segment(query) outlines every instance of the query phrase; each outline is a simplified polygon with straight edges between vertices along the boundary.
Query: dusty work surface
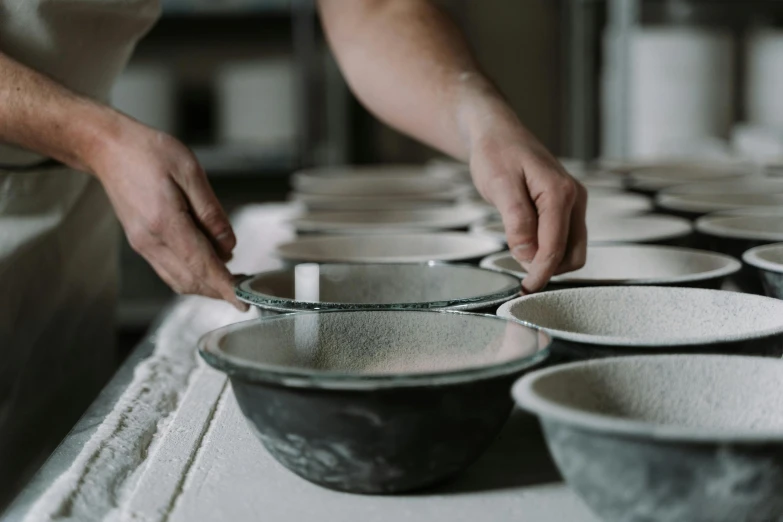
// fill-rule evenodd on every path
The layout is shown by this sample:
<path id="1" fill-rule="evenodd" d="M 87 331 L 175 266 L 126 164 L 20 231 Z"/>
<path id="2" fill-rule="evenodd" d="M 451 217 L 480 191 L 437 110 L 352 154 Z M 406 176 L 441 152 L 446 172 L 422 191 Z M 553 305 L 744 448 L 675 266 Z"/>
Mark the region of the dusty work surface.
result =
<path id="1" fill-rule="evenodd" d="M 333 521 L 519 521 L 595 521 L 581 501 L 562 484 L 548 454 L 535 418 L 516 411 L 496 442 L 482 458 L 456 480 L 433 490 L 403 496 L 364 496 L 339 493 L 315 486 L 284 469 L 264 450 L 239 411 L 225 376 L 205 366 L 195 354 L 195 340 L 203 333 L 221 325 L 253 317 L 253 313 L 241 314 L 224 304 L 198 298 L 182 299 L 168 314 L 153 337 L 152 355 L 136 363 L 133 374 L 110 410 L 89 431 L 89 440 L 80 442 L 65 466 L 57 453 L 36 483 L 7 515 L 7 521 L 124 520 L 187 522 L 228 520 L 237 522 L 262 520 L 280 522 Z M 252 272 L 280 266 L 270 254 L 275 243 L 289 239 L 291 232 L 282 224 L 291 207 L 277 205 L 246 208 L 235 217 L 239 245 L 231 269 L 235 272 Z"/>

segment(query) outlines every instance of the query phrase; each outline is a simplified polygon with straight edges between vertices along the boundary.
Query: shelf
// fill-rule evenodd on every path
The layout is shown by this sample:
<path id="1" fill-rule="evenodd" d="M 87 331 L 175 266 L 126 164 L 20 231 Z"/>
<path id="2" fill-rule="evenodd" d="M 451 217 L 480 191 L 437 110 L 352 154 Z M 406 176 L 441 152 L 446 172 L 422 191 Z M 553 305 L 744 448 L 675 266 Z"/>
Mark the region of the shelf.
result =
<path id="1" fill-rule="evenodd" d="M 288 13 L 291 8 L 291 0 L 224 0 L 220 1 L 210 0 L 162 0 L 163 16 L 212 16 L 219 15 L 226 16 L 258 13 L 281 14 Z"/>

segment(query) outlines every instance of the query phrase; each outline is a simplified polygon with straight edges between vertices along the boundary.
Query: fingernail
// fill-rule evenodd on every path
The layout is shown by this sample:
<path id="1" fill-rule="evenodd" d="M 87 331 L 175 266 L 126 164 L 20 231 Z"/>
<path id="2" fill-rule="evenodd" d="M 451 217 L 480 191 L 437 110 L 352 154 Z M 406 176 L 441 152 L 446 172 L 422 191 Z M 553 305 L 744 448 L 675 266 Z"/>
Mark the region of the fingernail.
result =
<path id="1" fill-rule="evenodd" d="M 533 258 L 535 254 L 535 249 L 533 243 L 526 243 L 519 245 L 515 246 L 511 251 L 512 255 L 514 259 L 521 263 L 529 263 Z"/>
<path id="2" fill-rule="evenodd" d="M 238 311 L 243 313 L 248 311 L 249 309 L 249 305 L 245 303 L 241 302 L 235 302 L 234 305 L 235 307 Z"/>
<path id="3" fill-rule="evenodd" d="M 217 236 L 216 240 L 226 253 L 230 253 L 233 249 L 236 243 L 235 237 L 232 231 L 225 231 Z"/>

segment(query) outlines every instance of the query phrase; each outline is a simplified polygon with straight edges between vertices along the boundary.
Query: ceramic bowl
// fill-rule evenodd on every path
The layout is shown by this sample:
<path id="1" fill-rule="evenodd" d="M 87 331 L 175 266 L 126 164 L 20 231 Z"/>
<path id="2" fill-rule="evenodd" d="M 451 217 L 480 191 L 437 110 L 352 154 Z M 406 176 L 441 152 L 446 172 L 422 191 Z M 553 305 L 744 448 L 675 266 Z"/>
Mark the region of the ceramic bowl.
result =
<path id="1" fill-rule="evenodd" d="M 596 187 L 592 189 L 588 189 L 588 213 L 597 215 L 602 214 L 637 214 L 651 211 L 654 207 L 653 201 L 649 198 L 641 195 L 624 193 L 613 189 L 601 189 Z"/>
<path id="2" fill-rule="evenodd" d="M 626 187 L 631 190 L 647 194 L 654 194 L 661 190 L 690 183 L 733 179 L 746 176 L 749 172 L 742 170 L 723 167 L 691 165 L 690 166 L 651 167 L 638 169 L 630 172 L 626 178 Z"/>
<path id="3" fill-rule="evenodd" d="M 783 301 L 766 297 L 725 291 L 691 288 L 640 286 L 612 286 L 566 289 L 525 296 L 505 303 L 497 312 L 499 316 L 519 320 L 543 329 L 553 336 L 553 355 L 560 360 L 575 360 L 617 355 L 691 352 L 775 356 L 783 356 Z"/>
<path id="4" fill-rule="evenodd" d="M 336 309 L 428 309 L 489 310 L 519 295 L 521 290 L 519 279 L 513 276 L 466 265 L 430 263 L 426 264 L 370 264 L 366 265 L 344 264 L 322 264 L 306 263 L 287 269 L 265 272 L 238 281 L 235 287 L 236 295 L 245 302 L 266 309 L 285 312 L 290 311 Z"/>
<path id="5" fill-rule="evenodd" d="M 487 217 L 490 212 L 486 207 L 467 205 L 459 205 L 450 207 L 425 209 L 335 212 L 310 212 L 293 219 L 292 223 L 298 233 L 347 233 L 368 234 L 421 231 L 467 229 L 470 225 Z"/>
<path id="6" fill-rule="evenodd" d="M 728 216 L 708 215 L 696 220 L 696 229 L 699 237 L 698 241 L 700 245 L 707 249 L 740 258 L 748 250 L 757 246 L 783 241 L 783 216 Z M 733 279 L 742 291 L 761 294 L 763 290 L 757 271 L 746 266 Z"/>
<path id="7" fill-rule="evenodd" d="M 518 405 L 540 417 L 548 448 L 567 483 L 603 521 L 611 522 L 701 522 L 774 521 L 783 518 L 783 400 L 779 391 L 783 376 L 783 361 L 764 358 L 712 355 L 670 355 L 626 357 L 574 363 L 531 373 L 514 384 L 513 395 Z"/>
<path id="8" fill-rule="evenodd" d="M 388 234 L 378 235 L 334 235 L 306 237 L 278 245 L 277 254 L 288 262 L 347 263 L 425 263 L 431 261 L 453 262 L 462 261 L 478 261 L 487 255 L 502 250 L 502 244 L 490 238 L 455 232 Z"/>
<path id="9" fill-rule="evenodd" d="M 549 339 L 544 333 L 492 316 L 450 311 L 408 311 L 338 311 L 286 314 L 235 324 L 209 333 L 198 343 L 202 356 L 211 365 L 228 374 L 239 407 L 270 454 L 291 471 L 326 488 L 359 493 L 394 493 L 424 488 L 454 476 L 480 456 L 501 429 L 513 406 L 508 390 L 516 377 L 545 361 Z"/>
<path id="10" fill-rule="evenodd" d="M 688 248 L 646 245 L 595 245 L 588 248 L 585 266 L 579 270 L 555 276 L 551 279 L 547 289 L 556 289 L 581 286 L 636 285 L 678 286 L 719 289 L 726 278 L 740 270 L 741 262 L 729 256 Z M 489 256 L 480 262 L 480 266 L 491 270 L 495 270 L 522 278 L 526 276 L 526 272 L 516 261 L 508 251 Z"/>
<path id="11" fill-rule="evenodd" d="M 454 188 L 454 180 L 445 175 L 428 175 L 426 167 L 417 165 L 384 165 L 363 167 L 352 166 L 319 168 L 295 172 L 291 178 L 292 187 L 297 193 L 330 196 L 411 196 L 442 192 Z"/>
<path id="12" fill-rule="evenodd" d="M 753 248 L 747 251 L 743 255 L 743 262 L 756 270 L 761 281 L 766 295 L 780 299 L 783 299 L 783 243 L 773 243 L 775 244 L 766 245 Z"/>
<path id="13" fill-rule="evenodd" d="M 338 196 L 314 194 L 291 193 L 290 200 L 301 205 L 309 211 L 382 211 L 426 209 L 452 207 L 466 197 L 466 191 L 464 187 L 457 187 L 440 192 L 426 193 L 415 195 L 344 196 Z"/>
<path id="14" fill-rule="evenodd" d="M 783 207 L 745 207 L 735 209 L 717 212 L 712 214 L 714 216 L 777 216 L 783 217 Z"/>
<path id="15" fill-rule="evenodd" d="M 639 215 L 594 213 L 588 212 L 587 217 L 588 239 L 590 245 L 601 245 L 633 243 L 671 245 L 676 246 L 687 246 L 691 239 L 693 228 L 691 222 L 686 219 L 672 216 L 650 215 Z M 506 241 L 504 225 L 499 221 L 490 221 L 473 225 L 470 230 L 473 235 L 491 238 L 497 241 Z"/>
<path id="16" fill-rule="evenodd" d="M 662 245 L 685 246 L 689 245 L 693 230 L 691 222 L 686 219 L 672 216 L 652 215 L 629 216 L 625 215 L 600 215 L 588 214 L 587 219 L 589 245 L 599 245 L 629 243 L 658 244 Z"/>
<path id="17" fill-rule="evenodd" d="M 663 212 L 690 218 L 695 218 L 709 213 L 744 208 L 779 206 L 783 203 L 783 180 L 749 178 L 739 181 L 717 182 L 678 186 L 659 193 L 656 199 L 656 206 Z"/>

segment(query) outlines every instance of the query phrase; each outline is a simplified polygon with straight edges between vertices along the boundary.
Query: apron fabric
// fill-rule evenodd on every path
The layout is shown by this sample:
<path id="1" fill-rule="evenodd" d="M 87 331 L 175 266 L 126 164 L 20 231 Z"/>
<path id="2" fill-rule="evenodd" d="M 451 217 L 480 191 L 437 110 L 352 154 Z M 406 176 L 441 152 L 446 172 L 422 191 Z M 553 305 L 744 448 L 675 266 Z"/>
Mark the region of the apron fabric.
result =
<path id="1" fill-rule="evenodd" d="M 114 318 L 118 279 L 119 228 L 102 187 L 95 179 L 24 150 L 0 142 L 0 503 L 12 493 L 66 434 L 115 369 Z M 160 11 L 159 0 L 0 0 L 0 51 L 26 65 L 44 73 L 76 92 L 106 102 L 114 81 L 125 66 L 137 42 L 155 22 Z"/>

